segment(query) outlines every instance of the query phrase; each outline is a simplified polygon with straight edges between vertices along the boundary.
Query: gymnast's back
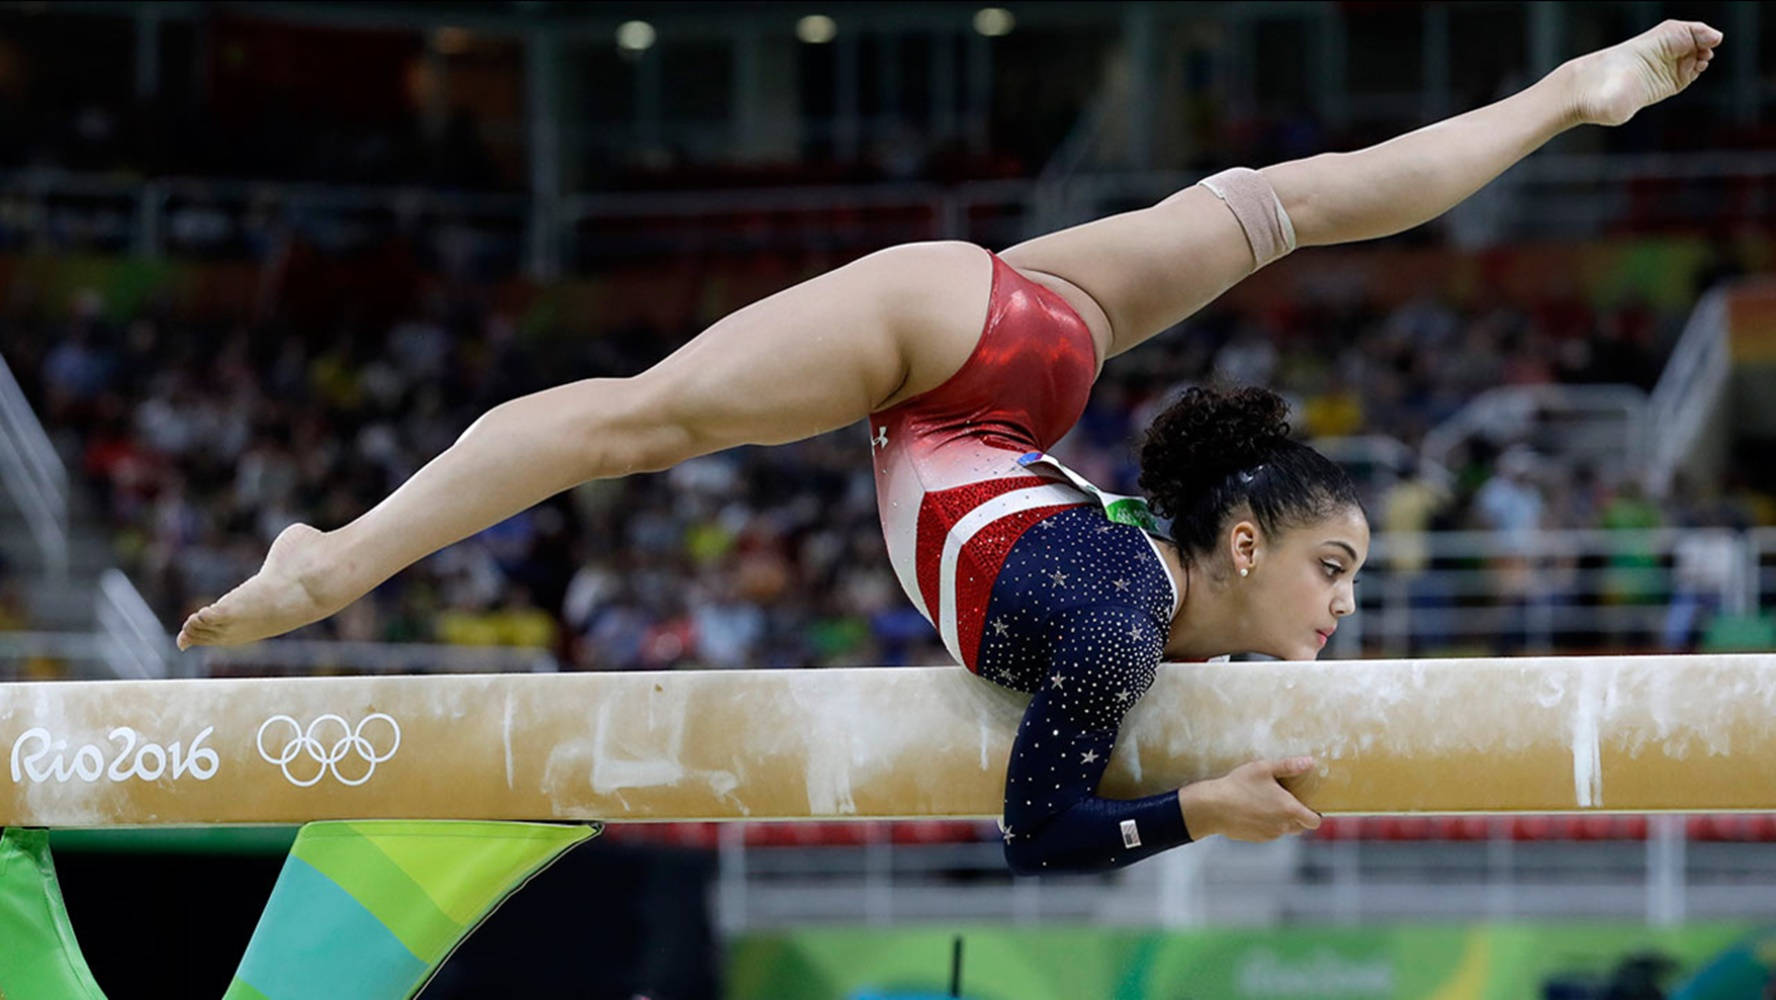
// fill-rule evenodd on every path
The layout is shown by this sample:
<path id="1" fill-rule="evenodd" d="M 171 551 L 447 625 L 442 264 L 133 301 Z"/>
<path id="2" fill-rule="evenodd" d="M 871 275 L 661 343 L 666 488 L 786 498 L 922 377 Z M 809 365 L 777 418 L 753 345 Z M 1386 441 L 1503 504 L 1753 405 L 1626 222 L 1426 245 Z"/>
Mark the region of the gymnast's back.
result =
<path id="1" fill-rule="evenodd" d="M 870 415 L 869 430 L 881 520 L 891 563 L 906 594 L 938 631 L 951 655 L 972 672 L 1032 695 L 1008 768 L 1004 821 L 1007 862 L 1020 873 L 1122 866 L 1190 838 L 1173 793 L 1128 802 L 1099 799 L 1094 794 L 1123 716 L 1152 683 L 1179 598 L 1152 532 L 1158 531 L 1138 500 L 1104 493 L 1045 453 L 1080 417 L 1099 366 L 1086 322 L 1058 294 L 1026 278 L 994 255 L 992 286 L 983 332 L 964 366 L 937 388 Z"/>
<path id="2" fill-rule="evenodd" d="M 1044 454 L 1082 415 L 1099 366 L 1090 329 L 1063 297 L 1024 276 L 994 254 L 990 301 L 980 337 L 964 366 L 937 388 L 870 415 L 869 430 L 879 510 L 890 561 L 908 598 L 938 631 L 955 661 L 998 681 L 1028 688 L 1011 667 L 1038 637 L 1026 631 L 1048 612 L 1090 600 L 1125 603 L 1169 620 L 1176 600 L 1153 541 L 1141 528 L 1108 520 L 1089 484 Z M 1035 574 L 1044 569 L 1062 574 L 1041 579 Z"/>

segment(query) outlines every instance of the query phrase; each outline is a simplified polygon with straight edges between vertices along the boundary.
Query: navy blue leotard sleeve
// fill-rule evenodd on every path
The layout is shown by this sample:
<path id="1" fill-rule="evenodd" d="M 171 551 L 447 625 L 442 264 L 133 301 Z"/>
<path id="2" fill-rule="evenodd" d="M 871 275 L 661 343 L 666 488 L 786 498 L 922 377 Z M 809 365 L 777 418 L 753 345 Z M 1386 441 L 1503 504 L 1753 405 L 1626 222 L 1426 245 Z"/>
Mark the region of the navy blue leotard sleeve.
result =
<path id="1" fill-rule="evenodd" d="M 1174 791 L 1130 801 L 1099 798 L 1096 791 L 1125 713 L 1152 685 L 1166 638 L 1150 615 L 1121 603 L 1100 603 L 1061 609 L 1049 618 L 1053 649 L 1045 678 L 1028 707 L 1019 728 L 1008 767 L 1004 820 L 1005 856 L 1015 874 L 1093 871 L 1123 866 L 1191 840 Z"/>

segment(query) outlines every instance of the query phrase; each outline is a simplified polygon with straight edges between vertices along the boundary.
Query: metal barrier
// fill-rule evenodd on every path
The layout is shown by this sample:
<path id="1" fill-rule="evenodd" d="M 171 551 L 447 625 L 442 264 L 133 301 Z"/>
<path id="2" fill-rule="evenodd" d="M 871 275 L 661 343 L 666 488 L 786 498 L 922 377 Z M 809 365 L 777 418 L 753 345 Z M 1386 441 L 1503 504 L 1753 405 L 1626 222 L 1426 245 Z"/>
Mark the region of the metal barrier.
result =
<path id="1" fill-rule="evenodd" d="M 1720 528 L 1539 531 L 1512 535 L 1479 531 L 1376 536 L 1357 591 L 1360 613 L 1344 619 L 1326 653 L 1330 657 L 1436 655 L 1484 647 L 1488 652 L 1537 653 L 1690 649 L 1699 646 L 1709 621 L 1716 616 L 1748 616 L 1776 605 L 1776 528 L 1741 532 Z M 214 673 L 558 671 L 561 667 L 553 653 L 543 649 L 280 639 L 234 648 L 204 649 L 183 655 L 171 653 L 165 629 L 122 573 L 114 569 L 103 574 L 96 597 L 102 634 L 94 640 L 115 677 L 206 676 Z"/>
<path id="2" fill-rule="evenodd" d="M 1776 528 L 1755 528 L 1746 534 L 1749 548 L 1746 560 L 1746 572 L 1752 583 L 1751 601 L 1741 611 L 1776 614 Z"/>
<path id="3" fill-rule="evenodd" d="M 147 679 L 168 677 L 175 651 L 170 637 L 144 598 L 121 570 L 111 567 L 100 575 L 95 601 L 96 618 L 103 635 L 106 661 L 115 677 Z"/>
<path id="4" fill-rule="evenodd" d="M 1495 444 L 1529 444 L 1541 455 L 1590 464 L 1610 482 L 1644 466 L 1646 438 L 1647 397 L 1640 389 L 1626 385 L 1584 385 L 1540 384 L 1493 388 L 1483 392 L 1425 435 L 1422 450 L 1425 459 L 1447 467 L 1454 450 L 1469 439 L 1484 438 Z"/>
<path id="5" fill-rule="evenodd" d="M 157 650 L 171 641 L 164 633 L 138 638 L 133 625 L 129 631 L 86 632 L 0 631 L 0 681 L 26 679 L 27 667 L 40 662 L 43 679 L 137 679 L 218 676 L 280 676 L 329 673 L 342 674 L 557 672 L 561 664 L 549 650 L 414 643 L 339 642 L 315 640 L 274 640 L 236 648 L 203 649 L 184 653 Z"/>
<path id="6" fill-rule="evenodd" d="M 1705 293 L 1693 310 L 1647 402 L 1645 420 L 1648 436 L 1647 458 L 1644 468 L 1644 485 L 1650 494 L 1661 497 L 1668 492 L 1680 467 L 1691 458 L 1710 417 L 1722 403 L 1732 366 L 1727 324 L 1728 290 L 1718 287 Z"/>
<path id="7" fill-rule="evenodd" d="M 725 933 L 753 931 L 827 921 L 881 925 L 967 918 L 1024 925 L 1080 923 L 1159 926 L 1268 925 L 1289 921 L 1347 924 L 1421 918 L 1511 919 L 1638 917 L 1649 926 L 1667 926 L 1688 919 L 1776 918 L 1776 854 L 1767 840 L 1710 838 L 1707 828 L 1721 817 L 1658 814 L 1641 818 L 1634 836 L 1600 838 L 1525 837 L 1523 827 L 1559 827 L 1564 817 L 1470 817 L 1484 832 L 1473 838 L 1370 839 L 1341 831 L 1249 845 L 1215 838 L 1161 855 L 1130 869 L 1102 874 L 1012 879 L 995 840 L 914 843 L 882 835 L 862 843 L 758 845 L 735 823 L 719 832 L 715 917 Z"/>
<path id="8" fill-rule="evenodd" d="M 65 663 L 73 662 L 104 663 L 106 654 L 106 639 L 98 633 L 27 631 L 0 631 L 0 679 L 17 679 L 17 666 L 35 660 L 50 660 Z M 79 675 L 89 673 L 97 676 L 99 671 L 78 671 Z"/>
<path id="9" fill-rule="evenodd" d="M 947 185 L 913 182 L 671 192 L 575 193 L 559 198 L 560 211 L 536 212 L 532 196 L 394 187 L 385 188 L 167 177 L 145 181 L 53 170 L 0 172 L 0 242 L 148 253 L 269 252 L 281 227 L 296 227 L 318 242 L 340 246 L 395 232 L 417 233 L 440 253 L 484 259 L 497 269 L 537 268 L 538 246 L 569 247 L 569 256 L 582 261 L 690 245 L 746 249 L 773 225 L 785 229 L 784 245 L 821 246 L 841 230 L 872 246 L 917 239 L 962 238 L 996 246 L 1008 245 L 1043 229 L 1152 203 L 1200 179 L 1200 171 L 1057 169 L 1035 180 L 993 180 Z M 1728 194 L 1776 175 L 1776 154 L 1711 152 L 1639 155 L 1543 154 L 1533 155 L 1510 171 L 1505 202 L 1487 213 L 1499 236 L 1536 236 L 1556 224 L 1564 239 L 1603 234 L 1610 223 L 1637 213 L 1633 193 L 1651 185 L 1678 185 L 1688 202 L 1682 220 L 1694 224 L 1697 207 L 1732 205 L 1768 213 L 1775 199 L 1714 198 L 1713 184 Z M 626 223 L 614 232 L 598 231 L 604 221 Z"/>
<path id="10" fill-rule="evenodd" d="M 1595 650 L 1634 651 L 1693 648 L 1708 617 L 1719 614 L 1741 615 L 1758 606 L 1760 555 L 1776 545 L 1776 532 L 1742 533 L 1722 528 L 1536 531 L 1513 535 L 1490 532 L 1441 532 L 1412 536 L 1377 534 L 1357 593 L 1360 613 L 1347 618 L 1334 636 L 1330 655 L 1432 655 L 1483 642 L 1492 650 L 1533 654 Z"/>
<path id="11" fill-rule="evenodd" d="M 28 523 L 46 570 L 56 579 L 65 579 L 68 570 L 69 492 L 67 471 L 4 358 L 0 358 L 0 474 L 7 488 Z"/>
<path id="12" fill-rule="evenodd" d="M 1310 442 L 1316 450 L 1345 469 L 1356 484 L 1367 502 L 1380 497 L 1398 482 L 1402 475 L 1416 471 L 1447 478 L 1448 472 L 1436 466 L 1422 467 L 1419 455 L 1398 438 L 1377 434 L 1315 438 Z"/>
<path id="13" fill-rule="evenodd" d="M 238 674 L 283 675 L 322 672 L 360 674 L 417 673 L 549 672 L 560 670 L 560 663 L 548 649 L 495 646 L 460 646 L 437 643 L 396 643 L 286 639 L 276 639 L 238 647 L 205 647 L 185 654 L 193 664 L 191 676 L 212 676 Z"/>

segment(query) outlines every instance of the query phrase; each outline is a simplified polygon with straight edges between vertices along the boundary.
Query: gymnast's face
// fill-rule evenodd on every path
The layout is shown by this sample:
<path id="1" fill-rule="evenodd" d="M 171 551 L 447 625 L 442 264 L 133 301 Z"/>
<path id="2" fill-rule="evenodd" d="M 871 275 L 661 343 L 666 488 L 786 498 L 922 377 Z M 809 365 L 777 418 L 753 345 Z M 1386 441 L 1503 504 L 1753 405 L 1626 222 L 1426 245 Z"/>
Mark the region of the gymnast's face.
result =
<path id="1" fill-rule="evenodd" d="M 1367 559 L 1371 532 L 1362 511 L 1352 506 L 1314 523 L 1295 526 L 1277 536 L 1266 536 L 1250 521 L 1240 521 L 1231 528 L 1228 541 L 1234 569 L 1230 582 L 1252 633 L 1246 645 L 1252 651 L 1288 660 L 1315 660 L 1342 618 L 1356 611 L 1354 588 L 1357 571 Z M 1237 573 L 1242 567 L 1249 572 L 1242 578 Z"/>

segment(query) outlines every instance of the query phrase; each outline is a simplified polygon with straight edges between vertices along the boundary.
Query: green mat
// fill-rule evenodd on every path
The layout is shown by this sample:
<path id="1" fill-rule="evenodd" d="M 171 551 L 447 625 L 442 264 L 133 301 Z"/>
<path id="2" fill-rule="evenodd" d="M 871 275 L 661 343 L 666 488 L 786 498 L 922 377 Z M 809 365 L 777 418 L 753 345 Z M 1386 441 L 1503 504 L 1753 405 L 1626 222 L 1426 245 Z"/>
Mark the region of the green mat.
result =
<path id="1" fill-rule="evenodd" d="M 311 823 L 301 828 L 224 1000 L 404 1000 L 416 996 L 458 945 L 508 897 L 573 846 L 598 834 L 599 826 L 500 822 L 379 820 Z M 0 1000 L 104 1000 L 73 935 L 51 861 L 47 830 L 9 829 L 0 832 L 0 969 Z"/>
<path id="2" fill-rule="evenodd" d="M 70 926 L 50 855 L 47 830 L 10 828 L 0 831 L 0 943 L 0 998 L 15 1000 L 104 1000 L 85 962 Z"/>

